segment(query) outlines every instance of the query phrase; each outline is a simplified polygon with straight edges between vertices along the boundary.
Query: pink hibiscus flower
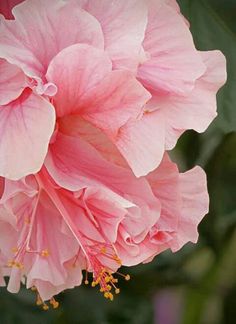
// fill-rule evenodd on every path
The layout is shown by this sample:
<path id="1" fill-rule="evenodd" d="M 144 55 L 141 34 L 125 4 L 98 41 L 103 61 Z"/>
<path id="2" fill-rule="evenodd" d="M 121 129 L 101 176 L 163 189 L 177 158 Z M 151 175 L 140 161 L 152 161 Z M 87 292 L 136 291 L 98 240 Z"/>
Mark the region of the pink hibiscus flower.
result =
<path id="1" fill-rule="evenodd" d="M 87 273 L 92 272 L 92 286 L 98 286 L 106 298 L 113 299 L 113 292 L 118 293 L 116 273 L 121 265 L 129 266 L 150 260 L 165 249 L 176 251 L 189 241 L 197 242 L 197 225 L 208 210 L 208 197 L 204 172 L 198 167 L 180 175 L 176 165 L 170 161 L 165 150 L 173 148 L 178 138 L 186 129 L 205 130 L 216 114 L 216 93 L 225 81 L 225 61 L 223 55 L 217 51 L 199 53 L 195 48 L 188 25 L 174 0 L 145 1 L 141 0 L 51 0 L 28 0 L 24 1 L 4 1 L 0 6 L 1 17 L 0 28 L 0 204 L 0 286 L 4 284 L 3 277 L 9 276 L 8 290 L 15 293 L 19 290 L 21 281 L 37 292 L 37 303 L 47 309 L 47 299 L 55 309 L 58 305 L 53 296 L 64 290 L 81 284 L 84 270 L 85 283 L 89 283 Z"/>
<path id="2" fill-rule="evenodd" d="M 17 292 L 20 287 L 20 282 L 26 280 L 26 287 L 37 289 L 38 295 L 37 303 L 48 309 L 45 300 L 50 300 L 53 305 L 57 305 L 53 296 L 61 291 L 81 284 L 82 278 L 82 270 L 86 270 L 84 283 L 88 283 L 87 272 L 93 272 L 93 279 L 92 286 L 100 285 L 100 289 L 108 299 L 113 299 L 112 286 L 117 294 L 119 290 L 116 285 L 117 279 L 114 274 L 121 265 L 132 265 L 150 260 L 157 254 L 168 248 L 176 251 L 186 243 L 190 241 L 196 242 L 197 236 L 197 225 L 208 210 L 208 197 L 204 173 L 200 168 L 196 168 L 184 174 L 179 174 L 177 167 L 166 156 L 159 168 L 147 178 L 136 179 L 127 168 L 117 167 L 121 181 L 111 185 L 119 194 L 113 194 L 101 188 L 88 188 L 73 192 L 61 188 L 57 186 L 44 168 L 37 176 L 30 176 L 18 181 L 5 180 L 5 189 L 0 204 L 1 211 L 0 242 L 2 258 L 8 262 L 4 265 L 4 270 L 10 278 L 7 289 L 12 292 Z"/>
<path id="3" fill-rule="evenodd" d="M 79 115 L 104 132 L 117 147 L 131 167 L 136 176 L 142 176 L 155 169 L 161 161 L 165 149 L 173 148 L 179 136 L 187 129 L 205 130 L 216 114 L 215 96 L 218 89 L 225 81 L 225 61 L 220 52 L 209 52 L 202 55 L 195 49 L 189 29 L 177 6 L 174 1 L 151 1 L 148 6 L 145 1 L 133 0 L 111 2 L 107 0 L 71 0 L 65 1 L 27 0 L 16 6 L 12 11 L 15 19 L 7 20 L 2 17 L 0 31 L 0 46 L 2 61 L 1 85 L 10 80 L 6 94 L 2 88 L 1 116 L 2 126 L 0 153 L 7 158 L 0 164 L 0 174 L 10 179 L 17 179 L 39 170 L 43 163 L 55 123 L 54 109 L 52 103 L 56 104 L 56 119 L 68 114 Z M 18 167 L 12 165 L 13 157 L 19 161 Z M 27 90 L 25 93 L 24 88 L 32 88 L 33 92 Z M 68 21 L 65 27 L 60 21 Z M 146 87 L 149 92 L 145 91 L 141 84 Z M 17 145 L 19 149 L 11 151 Z M 52 102 L 45 102 L 45 97 Z M 14 65 L 8 65 L 5 60 Z M 43 95 L 43 99 L 37 95 Z"/>

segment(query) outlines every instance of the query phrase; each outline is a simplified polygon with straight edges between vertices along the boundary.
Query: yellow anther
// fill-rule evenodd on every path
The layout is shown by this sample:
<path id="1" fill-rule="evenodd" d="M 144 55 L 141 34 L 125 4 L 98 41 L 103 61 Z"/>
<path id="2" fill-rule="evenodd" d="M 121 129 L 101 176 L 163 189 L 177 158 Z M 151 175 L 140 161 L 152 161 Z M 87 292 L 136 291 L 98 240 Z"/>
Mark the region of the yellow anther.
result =
<path id="1" fill-rule="evenodd" d="M 15 264 L 15 262 L 13 261 L 9 261 L 7 265 L 8 267 L 12 268 Z"/>
<path id="2" fill-rule="evenodd" d="M 19 269 L 22 270 L 24 267 L 25 266 L 21 263 L 19 262 L 13 262 L 13 266 L 14 266 Z"/>
<path id="3" fill-rule="evenodd" d="M 120 258 L 116 255 L 114 255 L 113 258 L 118 264 L 122 264 L 122 262 Z"/>
<path id="4" fill-rule="evenodd" d="M 89 283 L 89 281 L 87 279 L 84 281 L 85 285 L 88 285 Z"/>
<path id="5" fill-rule="evenodd" d="M 41 256 L 44 257 L 48 257 L 50 255 L 48 250 L 46 249 L 41 251 Z"/>
<path id="6" fill-rule="evenodd" d="M 19 251 L 17 247 L 13 247 L 12 250 L 13 253 L 17 253 Z"/>
<path id="7" fill-rule="evenodd" d="M 24 219 L 24 223 L 28 225 L 30 224 L 30 219 L 31 218 L 27 217 Z"/>
<path id="8" fill-rule="evenodd" d="M 106 286 L 107 291 L 109 291 L 113 288 L 109 285 Z"/>
<path id="9" fill-rule="evenodd" d="M 125 277 L 125 280 L 128 281 L 131 279 L 129 274 L 128 273 Z"/>
<path id="10" fill-rule="evenodd" d="M 102 247 L 100 251 L 102 252 L 100 253 L 106 254 L 107 250 L 106 251 L 106 247 Z"/>
<path id="11" fill-rule="evenodd" d="M 42 309 L 43 307 L 43 310 L 47 311 L 49 308 L 49 306 L 44 303 Z"/>
<path id="12" fill-rule="evenodd" d="M 109 298 L 110 294 L 109 292 L 105 292 L 104 295 L 105 298 Z"/>
<path id="13" fill-rule="evenodd" d="M 53 307 L 55 309 L 59 307 L 59 302 L 58 302 L 53 298 L 51 298 L 50 303 Z"/>
<path id="14" fill-rule="evenodd" d="M 38 294 L 37 296 L 36 305 L 39 306 L 40 306 L 44 303 L 43 302 L 40 296 Z"/>
<path id="15" fill-rule="evenodd" d="M 112 293 L 109 293 L 109 298 L 112 302 L 114 298 L 114 297 Z"/>
<path id="16" fill-rule="evenodd" d="M 92 287 L 95 287 L 98 283 L 95 281 L 94 280 L 91 284 Z"/>
<path id="17" fill-rule="evenodd" d="M 110 282 L 111 279 L 108 275 L 107 277 L 106 275 L 105 280 L 106 283 Z"/>
<path id="18" fill-rule="evenodd" d="M 120 293 L 120 289 L 118 288 L 116 288 L 115 291 L 116 294 L 119 294 Z"/>

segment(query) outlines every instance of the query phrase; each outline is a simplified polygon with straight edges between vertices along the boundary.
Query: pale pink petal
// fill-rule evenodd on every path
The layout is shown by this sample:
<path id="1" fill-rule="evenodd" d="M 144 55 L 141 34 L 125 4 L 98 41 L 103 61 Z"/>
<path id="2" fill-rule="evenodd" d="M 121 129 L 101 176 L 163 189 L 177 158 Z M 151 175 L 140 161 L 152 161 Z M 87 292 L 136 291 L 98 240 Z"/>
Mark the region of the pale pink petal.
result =
<path id="1" fill-rule="evenodd" d="M 45 161 L 46 168 L 56 183 L 65 188 L 72 191 L 76 191 L 87 187 L 106 188 L 128 198 L 131 196 L 139 196 L 141 192 L 144 199 L 148 200 L 153 196 L 151 190 L 144 179 L 136 179 L 130 170 L 117 166 L 107 161 L 88 143 L 79 137 L 75 137 L 64 135 L 59 132 L 56 141 L 50 145 L 49 151 Z M 130 186 L 127 189 L 127 180 Z"/>
<path id="2" fill-rule="evenodd" d="M 116 241 L 117 235 L 118 227 L 127 212 L 126 209 L 122 208 L 118 203 L 104 191 L 100 189 L 89 188 L 85 192 L 83 201 L 86 207 L 87 212 L 88 212 L 92 215 L 94 222 L 95 220 L 95 225 L 104 238 L 113 243 Z"/>
<path id="3" fill-rule="evenodd" d="M 200 222 L 204 216 L 208 213 L 209 203 L 209 198 L 207 190 L 207 184 L 205 172 L 199 167 L 196 167 L 191 170 L 180 175 L 180 190 L 182 198 L 181 215 L 179 221 L 178 230 L 174 236 L 173 240 L 170 244 L 171 249 L 175 251 L 179 250 L 182 246 L 188 242 L 196 243 L 198 238 L 198 232 L 197 228 Z"/>
<path id="4" fill-rule="evenodd" d="M 181 208 L 181 197 L 179 181 L 179 172 L 176 164 L 171 161 L 166 153 L 161 163 L 158 168 L 147 176 L 147 179 L 150 185 L 155 196 L 160 200 L 161 206 L 161 216 L 158 222 L 158 230 L 163 231 L 168 231 L 172 232 L 176 230 L 179 221 Z"/>
<path id="5" fill-rule="evenodd" d="M 145 175 L 156 168 L 161 161 L 164 153 L 165 139 L 165 120 L 162 115 L 157 111 L 144 113 L 140 120 L 132 121 L 121 127 L 117 136 L 114 142 L 117 146 L 120 151 L 125 158 L 132 169 L 134 173 L 137 177 Z"/>
<path id="6" fill-rule="evenodd" d="M 112 69 L 111 61 L 105 52 L 94 47 L 87 45 L 76 44 L 66 48 L 53 58 L 49 66 L 46 76 L 47 80 L 53 83 L 55 83 L 58 89 L 57 93 L 54 97 L 55 105 L 58 117 L 68 115 L 81 109 L 81 99 L 83 95 L 89 91 L 106 77 L 106 76 Z"/>
<path id="7" fill-rule="evenodd" d="M 149 55 L 150 59 L 140 66 L 138 72 L 138 77 L 145 86 L 153 93 L 157 93 L 161 90 L 166 92 L 183 93 L 192 90 L 195 80 L 201 76 L 205 70 L 205 66 L 202 61 L 201 57 L 195 48 L 190 31 L 182 17 L 177 11 L 164 3 L 159 3 L 153 1 L 149 9 L 149 20 L 143 45 L 144 49 Z"/>
<path id="8" fill-rule="evenodd" d="M 128 72 L 122 71 L 113 71 L 95 88 L 82 98 L 83 109 L 81 109 L 81 115 L 87 120 L 110 136 L 114 143 L 116 142 L 116 137 L 119 136 L 119 129 L 129 121 L 136 119 L 142 114 L 143 108 L 146 103 L 150 98 L 150 94 L 144 89 L 140 83 L 136 81 L 132 75 Z"/>
<path id="9" fill-rule="evenodd" d="M 159 97 L 156 101 L 156 105 L 162 112 L 166 119 L 166 124 L 168 125 L 167 132 L 168 130 L 166 142 L 170 144 L 166 146 L 167 150 L 173 148 L 180 134 L 187 129 L 193 129 L 199 132 L 203 132 L 217 115 L 216 110 L 217 106 L 216 99 L 216 94 L 219 89 L 226 81 L 226 76 L 225 59 L 222 53 L 218 51 L 201 52 L 203 60 L 207 67 L 207 71 L 196 83 L 195 87 L 191 93 L 185 96 L 179 96 Z"/>
<path id="10" fill-rule="evenodd" d="M 4 60 L 0 59 L 0 105 L 5 105 L 20 96 L 26 86 L 26 82 L 25 77 L 23 73 L 20 69 Z"/>
<path id="11" fill-rule="evenodd" d="M 53 57 L 64 48 L 76 43 L 84 43 L 92 45 L 99 48 L 104 48 L 103 36 L 100 25 L 96 19 L 86 12 L 81 9 L 76 1 L 48 0 L 26 0 L 21 4 L 14 8 L 13 12 L 15 19 L 10 21 L 2 20 L 0 30 L 0 43 L 1 57 L 7 59 L 10 63 L 15 64 L 21 68 L 27 75 L 35 79 L 39 84 L 39 92 L 48 90 L 41 87 L 41 79 L 45 82 L 44 76 L 47 70 L 48 65 Z M 55 90 L 50 90 L 51 94 L 55 94 Z"/>
<path id="12" fill-rule="evenodd" d="M 147 23 L 147 7 L 144 0 L 117 0 L 113 1 L 107 0 L 79 0 L 81 6 L 95 17 L 97 18 L 101 25 L 104 34 L 105 42 L 105 48 L 112 60 L 114 68 L 122 68 L 135 69 L 139 61 L 139 57 Z"/>
<path id="13" fill-rule="evenodd" d="M 74 113 L 80 114 L 84 118 L 114 138 L 117 134 L 119 128 L 125 124 L 130 119 L 135 119 L 142 111 L 144 104 L 149 100 L 150 95 L 134 77 L 129 71 L 111 71 L 111 64 L 109 59 L 106 54 L 102 51 L 86 45 L 74 45 L 63 50 L 54 58 L 49 67 L 47 75 L 47 79 L 57 85 L 58 91 L 54 99 L 54 103 L 59 116 Z"/>
<path id="14" fill-rule="evenodd" d="M 89 122 L 77 115 L 70 115 L 66 116 L 60 120 L 60 131 L 65 134 L 75 137 L 80 137 L 91 145 L 107 160 L 115 164 L 123 167 L 128 168 L 128 164 L 127 163 L 113 142 L 99 129 L 94 126 Z"/>
<path id="15" fill-rule="evenodd" d="M 0 153 L 1 157 L 0 162 L 0 175 L 10 179 L 16 180 L 28 174 L 37 172 L 41 167 L 47 152 L 49 141 L 54 129 L 55 117 L 54 107 L 44 99 L 26 90 L 19 99 L 16 100 L 7 105 L 0 107 L 0 128 L 1 132 L 0 137 Z"/>
<path id="16" fill-rule="evenodd" d="M 13 17 L 12 12 L 13 7 L 19 4 L 25 0 L 3 0 L 1 1 L 0 2 L 0 14 L 2 14 L 4 15 L 6 19 L 14 19 L 14 15 Z"/>
<path id="17" fill-rule="evenodd" d="M 40 197 L 35 216 L 35 221 L 31 235 L 30 248 L 34 251 L 48 251 L 48 257 L 43 256 L 39 253 L 35 255 L 35 260 L 28 274 L 28 278 L 29 282 L 37 279 L 49 282 L 55 286 L 63 285 L 67 276 L 67 273 L 63 266 L 64 263 L 72 258 L 77 253 L 78 247 L 75 240 L 73 238 L 66 235 L 61 232 L 61 225 L 63 221 L 59 212 L 56 207 L 48 197 L 45 192 L 41 192 Z M 52 237 L 52 232 L 53 234 L 53 240 Z"/>

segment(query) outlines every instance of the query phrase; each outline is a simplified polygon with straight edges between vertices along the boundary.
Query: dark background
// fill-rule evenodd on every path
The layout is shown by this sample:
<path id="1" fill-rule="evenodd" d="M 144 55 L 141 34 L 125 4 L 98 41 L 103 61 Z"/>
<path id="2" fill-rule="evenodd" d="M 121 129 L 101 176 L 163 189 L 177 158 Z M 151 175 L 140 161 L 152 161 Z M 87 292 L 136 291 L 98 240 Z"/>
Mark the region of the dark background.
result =
<path id="1" fill-rule="evenodd" d="M 179 141 L 177 147 L 171 155 L 177 161 L 182 171 L 190 168 L 197 164 L 201 165 L 206 171 L 208 176 L 208 184 L 211 201 L 210 212 L 200 224 L 200 239 L 197 245 L 189 244 L 176 254 L 172 254 L 168 251 L 159 256 L 151 263 L 124 270 L 129 272 L 132 277 L 131 281 L 121 283 L 121 293 L 112 303 L 105 300 L 97 290 L 81 286 L 71 291 L 67 291 L 58 297 L 61 303 L 60 309 L 56 310 L 43 311 L 35 306 L 33 292 L 22 289 L 18 295 L 12 295 L 3 288 L 0 292 L 0 324 L 25 323 L 40 323 L 71 324 L 75 323 L 108 324 L 124 323 L 133 324 L 236 324 L 236 131 L 236 0 L 179 0 L 184 15 L 189 19 L 195 43 L 198 49 L 203 50 L 220 49 L 226 56 L 228 64 L 228 82 L 218 94 L 218 117 L 203 136 L 191 131 L 185 133 Z"/>

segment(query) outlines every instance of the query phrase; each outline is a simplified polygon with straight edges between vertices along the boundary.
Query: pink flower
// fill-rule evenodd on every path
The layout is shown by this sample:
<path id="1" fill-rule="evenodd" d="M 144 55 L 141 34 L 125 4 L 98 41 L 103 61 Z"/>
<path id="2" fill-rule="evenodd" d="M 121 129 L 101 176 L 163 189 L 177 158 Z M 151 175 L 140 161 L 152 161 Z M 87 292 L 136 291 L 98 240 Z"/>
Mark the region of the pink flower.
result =
<path id="1" fill-rule="evenodd" d="M 176 1 L 152 1 L 148 2 L 136 0 L 110 2 L 106 0 L 70 0 L 66 1 L 26 0 L 16 6 L 12 11 L 15 19 L 9 20 L 2 18 L 0 30 L 0 49 L 2 60 L 2 71 L 0 84 L 5 84 L 7 80 L 11 81 L 6 90 L 0 87 L 0 98 L 4 98 L 1 111 L 2 128 L 0 150 L 1 155 L 6 157 L 6 161 L 0 165 L 0 174 L 10 179 L 18 179 L 28 174 L 37 172 L 42 166 L 55 122 L 54 108 L 56 104 L 56 120 L 65 115 L 76 114 L 85 119 L 104 132 L 116 146 L 137 176 L 145 175 L 156 168 L 162 159 L 164 150 L 173 148 L 178 138 L 186 129 L 205 130 L 216 114 L 215 96 L 218 89 L 225 81 L 225 61 L 220 52 L 200 53 L 195 49 L 187 23 L 180 13 Z M 31 88 L 33 92 L 27 90 L 29 100 L 25 100 L 23 88 Z M 12 165 L 13 158 L 19 160 L 18 167 Z M 20 149 L 12 151 L 17 144 Z M 67 21 L 65 25 L 60 21 Z M 43 99 L 38 96 L 43 94 Z M 33 104 L 34 110 L 30 109 Z M 23 153 L 26 149 L 28 154 Z"/>
<path id="2" fill-rule="evenodd" d="M 120 175 L 120 182 L 109 184 L 114 189 L 113 193 L 101 188 L 92 188 L 82 189 L 74 193 L 57 186 L 44 168 L 37 176 L 30 176 L 18 181 L 5 180 L 5 189 L 1 200 L 0 237 L 0 243 L 2 256 L 7 262 L 4 267 L 4 271 L 8 270 L 9 277 L 8 290 L 16 293 L 20 287 L 20 282 L 26 278 L 26 287 L 38 290 L 38 305 L 49 299 L 54 303 L 53 296 L 61 291 L 81 284 L 82 278 L 82 270 L 86 270 L 85 279 L 87 284 L 87 272 L 93 272 L 93 286 L 100 285 L 100 289 L 106 297 L 112 299 L 111 286 L 117 294 L 119 290 L 116 285 L 117 279 L 114 274 L 121 265 L 132 265 L 142 262 L 146 262 L 162 251 L 169 248 L 175 251 L 189 241 L 197 241 L 197 226 L 201 219 L 207 211 L 208 205 L 208 198 L 205 177 L 201 169 L 197 168 L 185 174 L 179 174 L 176 166 L 166 156 L 159 168 L 147 178 L 136 179 L 127 168 L 116 167 Z M 195 184 L 196 177 L 198 185 Z"/>
<path id="3" fill-rule="evenodd" d="M 113 292 L 119 293 L 116 275 L 121 264 L 129 266 L 150 260 L 165 249 L 176 251 L 189 241 L 196 242 L 198 236 L 197 226 L 208 210 L 208 196 L 204 172 L 198 167 L 180 175 L 177 167 L 164 152 L 174 147 L 179 136 L 188 128 L 203 132 L 216 115 L 216 93 L 225 81 L 225 59 L 219 51 L 198 52 L 194 46 L 188 24 L 180 12 L 177 3 L 173 0 L 146 1 L 142 0 L 28 0 L 14 2 L 6 1 L 0 5 L 1 18 L 0 25 L 0 256 L 0 285 L 4 285 L 3 276 L 9 276 L 8 290 L 15 293 L 19 290 L 21 281 L 37 292 L 37 304 L 42 304 L 44 309 L 49 308 L 45 301 L 49 300 L 55 309 L 58 305 L 53 296 L 64 290 L 81 284 L 83 277 L 88 284 L 88 273 L 92 273 L 92 286 L 98 286 L 106 298 L 113 299 Z"/>

